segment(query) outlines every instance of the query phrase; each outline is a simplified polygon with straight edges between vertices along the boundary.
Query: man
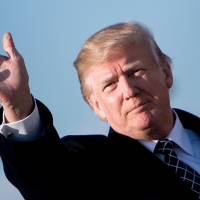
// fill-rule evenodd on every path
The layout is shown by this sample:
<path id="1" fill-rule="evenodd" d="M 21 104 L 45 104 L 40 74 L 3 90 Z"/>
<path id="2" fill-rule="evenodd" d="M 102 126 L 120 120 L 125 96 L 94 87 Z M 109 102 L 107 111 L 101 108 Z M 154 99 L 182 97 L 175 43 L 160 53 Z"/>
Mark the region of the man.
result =
<path id="1" fill-rule="evenodd" d="M 31 95 L 28 84 L 28 77 L 23 59 L 17 51 L 10 34 L 5 34 L 3 41 L 3 46 L 9 57 L 0 57 L 1 72 L 0 97 L 3 107 L 3 122 L 0 128 L 2 132 L 0 150 L 7 178 L 17 187 L 25 199 L 54 199 L 99 198 L 104 199 L 108 198 L 133 199 L 199 199 L 200 187 L 199 181 L 200 165 L 200 122 L 199 118 L 187 112 L 170 108 L 169 90 L 172 86 L 173 80 L 170 58 L 161 51 L 148 29 L 137 23 L 120 23 L 105 28 L 96 33 L 87 40 L 74 63 L 78 73 L 83 97 L 100 119 L 109 123 L 111 127 L 107 137 L 102 135 L 68 136 L 60 139 L 53 126 L 53 122 L 50 112 L 39 100 L 34 101 Z"/>

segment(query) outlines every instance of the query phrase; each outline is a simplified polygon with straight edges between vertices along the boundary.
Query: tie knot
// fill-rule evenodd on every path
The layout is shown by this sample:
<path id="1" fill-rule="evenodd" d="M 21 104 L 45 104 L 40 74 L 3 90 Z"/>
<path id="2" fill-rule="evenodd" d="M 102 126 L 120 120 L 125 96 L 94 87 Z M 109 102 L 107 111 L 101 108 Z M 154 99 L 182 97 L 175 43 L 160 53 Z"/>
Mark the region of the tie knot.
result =
<path id="1" fill-rule="evenodd" d="M 172 141 L 168 139 L 162 139 L 164 140 L 159 140 L 156 145 L 154 151 L 154 153 L 167 154 L 174 154 L 173 148 L 175 143 Z"/>

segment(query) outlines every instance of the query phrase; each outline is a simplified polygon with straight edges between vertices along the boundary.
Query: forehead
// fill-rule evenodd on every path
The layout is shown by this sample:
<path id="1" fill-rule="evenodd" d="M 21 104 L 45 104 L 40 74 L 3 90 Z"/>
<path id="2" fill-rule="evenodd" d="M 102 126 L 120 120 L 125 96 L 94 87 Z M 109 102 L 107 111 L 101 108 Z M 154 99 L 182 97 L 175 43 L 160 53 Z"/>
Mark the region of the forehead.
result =
<path id="1" fill-rule="evenodd" d="M 143 62 L 140 60 L 135 60 L 127 62 L 125 58 L 120 58 L 122 59 L 119 59 L 114 62 L 108 62 L 104 63 L 100 66 L 95 68 L 90 74 L 93 80 L 100 82 L 102 82 L 106 80 L 110 80 L 114 76 L 120 75 L 122 73 L 130 70 L 135 68 L 139 66 L 144 66 Z"/>
<path id="2" fill-rule="evenodd" d="M 108 59 L 100 64 L 97 65 L 92 67 L 90 71 L 90 75 L 94 77 L 96 79 L 101 79 L 101 77 L 109 76 L 108 72 L 113 72 L 117 70 L 120 70 L 125 71 L 138 66 L 145 65 L 149 65 L 153 63 L 157 63 L 158 59 L 156 54 L 152 48 L 148 45 L 146 43 L 142 44 L 136 44 L 130 48 L 124 50 L 120 52 L 120 51 L 114 52 L 110 53 L 109 59 Z"/>

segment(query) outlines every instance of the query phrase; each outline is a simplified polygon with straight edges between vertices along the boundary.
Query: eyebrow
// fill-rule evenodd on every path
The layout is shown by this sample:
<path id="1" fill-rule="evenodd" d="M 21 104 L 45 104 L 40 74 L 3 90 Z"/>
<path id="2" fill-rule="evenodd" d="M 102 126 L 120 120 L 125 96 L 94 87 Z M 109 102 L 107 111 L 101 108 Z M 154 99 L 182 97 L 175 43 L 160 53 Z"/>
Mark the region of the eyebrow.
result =
<path id="1" fill-rule="evenodd" d="M 132 62 L 124 65 L 123 70 L 123 72 L 127 72 L 132 70 L 137 66 L 142 66 L 142 62 L 138 60 L 133 62 Z M 107 74 L 106 77 L 102 78 L 100 82 L 100 84 L 103 84 L 104 85 L 111 82 L 112 81 L 116 79 L 116 78 L 117 77 L 112 74 Z"/>
<path id="2" fill-rule="evenodd" d="M 123 70 L 123 72 L 129 71 L 133 69 L 137 66 L 143 66 L 142 62 L 138 60 L 133 62 L 132 62 L 124 65 Z"/>
<path id="3" fill-rule="evenodd" d="M 109 74 L 101 80 L 100 83 L 104 85 L 111 82 L 112 81 L 116 79 L 116 75 L 115 77 L 113 74 Z"/>

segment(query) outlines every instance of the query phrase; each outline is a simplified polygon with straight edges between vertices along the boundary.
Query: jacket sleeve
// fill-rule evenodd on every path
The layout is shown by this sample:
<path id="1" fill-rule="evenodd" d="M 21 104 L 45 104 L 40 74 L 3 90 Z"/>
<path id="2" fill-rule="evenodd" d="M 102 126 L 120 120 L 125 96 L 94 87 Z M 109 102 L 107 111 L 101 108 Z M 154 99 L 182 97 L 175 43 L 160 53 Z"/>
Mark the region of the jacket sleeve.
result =
<path id="1" fill-rule="evenodd" d="M 41 119 L 41 122 L 44 128 L 42 137 L 38 138 L 37 140 L 24 142 L 22 141 L 16 141 L 10 140 L 2 135 L 0 137 L 0 153 L 2 160 L 5 174 L 8 179 L 14 186 L 18 188 L 24 198 L 31 200 L 50 199 L 58 192 L 55 186 L 59 184 L 62 180 L 61 179 L 63 171 L 66 167 L 63 161 L 63 159 L 68 157 L 68 153 L 67 149 L 63 144 L 56 131 L 53 125 L 53 120 L 52 116 L 50 112 L 41 102 L 37 100 L 37 103 Z M 70 165 L 67 164 L 68 168 Z"/>

